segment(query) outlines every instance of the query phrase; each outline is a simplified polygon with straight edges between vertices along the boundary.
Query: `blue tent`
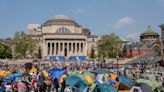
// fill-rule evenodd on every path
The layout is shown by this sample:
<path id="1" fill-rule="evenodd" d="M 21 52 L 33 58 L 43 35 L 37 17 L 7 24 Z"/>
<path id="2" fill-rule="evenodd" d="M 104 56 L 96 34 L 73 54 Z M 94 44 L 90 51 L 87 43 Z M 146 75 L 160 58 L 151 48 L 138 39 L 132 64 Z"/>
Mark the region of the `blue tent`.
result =
<path id="1" fill-rule="evenodd" d="M 56 71 L 63 71 L 59 68 L 53 68 L 49 70 L 48 73 L 51 74 L 52 74 Z"/>
<path id="2" fill-rule="evenodd" d="M 125 76 L 120 76 L 115 79 L 119 82 L 121 82 L 128 85 L 128 86 L 130 89 L 133 85 L 133 81 L 127 77 Z"/>
<path id="3" fill-rule="evenodd" d="M 64 74 L 66 74 L 66 71 L 62 71 L 64 70 L 60 71 L 54 71 L 52 74 L 52 79 L 58 78 L 56 79 L 58 79 Z"/>
<path id="4" fill-rule="evenodd" d="M 22 74 L 14 73 L 16 74 L 10 74 L 6 76 L 6 78 L 10 78 L 14 79 L 18 77 L 22 76 Z"/>

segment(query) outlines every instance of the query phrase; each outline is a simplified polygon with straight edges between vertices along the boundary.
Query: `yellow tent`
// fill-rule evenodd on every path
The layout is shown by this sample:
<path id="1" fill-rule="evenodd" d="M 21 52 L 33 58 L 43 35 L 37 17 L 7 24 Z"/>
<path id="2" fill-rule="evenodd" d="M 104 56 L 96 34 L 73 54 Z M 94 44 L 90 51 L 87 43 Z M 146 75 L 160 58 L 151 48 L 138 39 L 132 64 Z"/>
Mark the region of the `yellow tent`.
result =
<path id="1" fill-rule="evenodd" d="M 47 77 L 48 77 L 48 72 L 44 71 L 43 72 L 44 76 Z"/>
<path id="2" fill-rule="evenodd" d="M 63 81 L 65 77 L 66 79 L 67 75 L 66 74 L 62 75 L 59 79 L 59 84 L 61 88 L 62 84 L 61 84 Z"/>
<path id="3" fill-rule="evenodd" d="M 117 91 L 120 92 L 129 92 L 130 90 L 130 89 L 126 84 L 119 82 L 118 82 L 114 84 L 114 87 L 117 89 L 119 90 Z M 124 90 L 121 90 L 117 88 L 119 88 L 119 85 L 122 85 L 124 88 Z"/>
<path id="4" fill-rule="evenodd" d="M 114 79 L 118 78 L 117 77 L 117 75 L 115 74 L 109 74 L 109 78 Z"/>
<path id="5" fill-rule="evenodd" d="M 86 81 L 89 85 L 92 85 L 93 83 L 93 79 L 91 77 L 91 75 L 90 77 L 87 73 L 85 76 L 84 74 L 84 77 Z"/>
<path id="6" fill-rule="evenodd" d="M 10 71 L 6 71 L 5 74 L 6 77 L 8 75 L 12 73 Z"/>
<path id="7" fill-rule="evenodd" d="M 34 67 L 31 69 L 30 69 L 29 73 L 37 73 L 37 69 Z"/>
<path id="8" fill-rule="evenodd" d="M 0 71 L 0 76 L 3 76 L 4 78 L 5 74 L 3 71 L 2 71 Z"/>

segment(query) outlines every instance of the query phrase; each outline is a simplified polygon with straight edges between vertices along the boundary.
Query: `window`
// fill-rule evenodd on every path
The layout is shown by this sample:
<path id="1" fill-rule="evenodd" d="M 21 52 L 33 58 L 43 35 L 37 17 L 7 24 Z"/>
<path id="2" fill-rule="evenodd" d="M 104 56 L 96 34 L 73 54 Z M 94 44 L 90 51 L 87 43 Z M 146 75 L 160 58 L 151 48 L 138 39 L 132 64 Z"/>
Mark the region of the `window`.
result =
<path id="1" fill-rule="evenodd" d="M 61 28 L 57 29 L 56 33 L 70 33 L 70 30 L 67 28 Z"/>

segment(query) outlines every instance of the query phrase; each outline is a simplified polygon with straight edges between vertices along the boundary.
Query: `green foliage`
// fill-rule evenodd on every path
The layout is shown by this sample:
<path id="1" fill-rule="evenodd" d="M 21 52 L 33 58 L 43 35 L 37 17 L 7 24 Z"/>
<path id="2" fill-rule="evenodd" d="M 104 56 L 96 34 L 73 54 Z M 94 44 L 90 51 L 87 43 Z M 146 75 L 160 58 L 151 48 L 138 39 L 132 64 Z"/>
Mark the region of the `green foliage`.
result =
<path id="1" fill-rule="evenodd" d="M 9 47 L 6 45 L 0 42 L 0 58 L 3 59 L 8 58 L 12 58 L 12 53 L 10 47 Z"/>
<path id="2" fill-rule="evenodd" d="M 90 55 L 89 53 L 89 57 L 93 59 L 96 58 L 95 50 L 92 49 Z"/>
<path id="3" fill-rule="evenodd" d="M 101 57 L 106 58 L 104 57 L 111 58 L 116 58 L 117 54 L 120 56 L 121 54 L 120 45 L 121 47 L 121 40 L 118 36 L 113 33 L 112 33 L 108 35 L 103 35 L 99 41 L 98 42 L 98 56 Z"/>
<path id="4" fill-rule="evenodd" d="M 25 32 L 20 31 L 18 32 L 16 32 L 14 37 L 11 43 L 11 44 L 15 45 L 15 58 L 24 58 L 28 55 L 26 54 L 33 56 L 35 53 L 37 45 L 37 40 L 36 40 L 29 36 L 24 33 Z"/>

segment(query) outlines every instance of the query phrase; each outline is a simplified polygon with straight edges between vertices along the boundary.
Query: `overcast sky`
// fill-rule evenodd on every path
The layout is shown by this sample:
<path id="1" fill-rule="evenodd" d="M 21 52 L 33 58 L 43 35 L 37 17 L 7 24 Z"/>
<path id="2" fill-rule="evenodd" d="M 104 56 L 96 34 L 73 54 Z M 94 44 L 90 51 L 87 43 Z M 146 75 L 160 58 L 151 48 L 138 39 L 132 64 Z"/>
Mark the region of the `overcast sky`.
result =
<path id="1" fill-rule="evenodd" d="M 160 30 L 159 25 L 164 23 L 164 0 L 0 0 L 0 38 L 12 37 L 16 31 L 20 30 L 27 31 L 27 25 L 30 23 L 35 23 L 42 24 L 48 19 L 56 15 L 65 15 L 76 21 L 78 23 L 84 27 L 92 30 L 92 33 L 97 35 L 108 34 L 115 32 L 115 33 L 123 38 L 139 39 L 139 37 L 140 33 L 146 30 L 149 24 L 156 32 L 160 33 Z"/>

